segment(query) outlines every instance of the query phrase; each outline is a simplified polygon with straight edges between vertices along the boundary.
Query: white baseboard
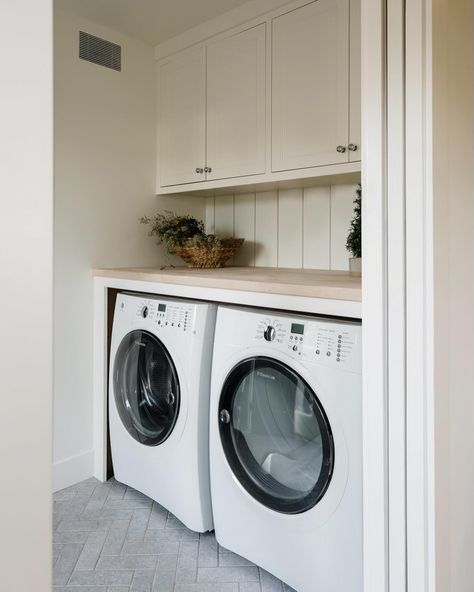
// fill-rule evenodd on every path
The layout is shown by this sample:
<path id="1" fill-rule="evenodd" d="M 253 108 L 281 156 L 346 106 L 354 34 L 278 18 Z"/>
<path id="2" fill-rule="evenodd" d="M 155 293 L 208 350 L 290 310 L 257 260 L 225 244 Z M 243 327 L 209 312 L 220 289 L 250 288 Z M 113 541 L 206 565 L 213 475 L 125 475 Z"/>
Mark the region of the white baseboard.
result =
<path id="1" fill-rule="evenodd" d="M 53 491 L 57 491 L 68 487 L 93 476 L 94 466 L 94 451 L 90 450 L 57 462 L 53 464 Z"/>

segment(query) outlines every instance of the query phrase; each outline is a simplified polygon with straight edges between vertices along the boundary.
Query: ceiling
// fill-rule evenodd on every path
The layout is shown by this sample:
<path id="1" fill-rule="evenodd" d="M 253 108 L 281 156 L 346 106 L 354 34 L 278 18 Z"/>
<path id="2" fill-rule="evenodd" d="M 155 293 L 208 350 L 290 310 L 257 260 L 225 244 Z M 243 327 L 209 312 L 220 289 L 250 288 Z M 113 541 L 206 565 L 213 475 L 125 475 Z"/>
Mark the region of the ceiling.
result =
<path id="1" fill-rule="evenodd" d="M 212 18 L 220 15 L 247 2 L 247 0 L 56 0 L 56 5 L 76 15 L 96 23 L 110 28 L 150 44 L 156 45 Z"/>

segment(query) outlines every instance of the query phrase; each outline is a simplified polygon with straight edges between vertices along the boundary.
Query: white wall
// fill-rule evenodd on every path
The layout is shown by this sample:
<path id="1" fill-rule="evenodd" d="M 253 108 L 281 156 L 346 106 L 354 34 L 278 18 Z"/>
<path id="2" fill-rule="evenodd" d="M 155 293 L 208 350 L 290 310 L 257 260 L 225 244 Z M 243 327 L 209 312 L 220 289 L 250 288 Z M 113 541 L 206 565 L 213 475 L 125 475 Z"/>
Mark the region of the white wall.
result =
<path id="1" fill-rule="evenodd" d="M 276 191 L 225 195 L 207 198 L 206 207 L 206 224 L 208 232 L 238 237 L 246 239 L 244 245 L 231 263 L 238 265 L 343 270 L 347 270 L 350 255 L 345 248 L 346 241 L 352 219 L 357 185 L 320 186 Z"/>
<path id="2" fill-rule="evenodd" d="M 159 265 L 166 260 L 162 251 L 147 234 L 147 228 L 138 224 L 138 217 L 164 208 L 185 209 L 202 215 L 202 200 L 198 199 L 189 203 L 163 198 L 159 201 L 154 194 L 155 170 L 155 77 L 152 47 L 56 9 L 55 18 L 55 253 L 54 261 L 55 335 L 54 488 L 58 489 L 91 475 L 93 462 L 92 445 L 92 291 L 91 268 L 98 267 Z M 122 71 L 118 72 L 80 60 L 78 56 L 78 41 L 80 29 L 122 45 Z"/>
<path id="3" fill-rule="evenodd" d="M 434 181 L 434 223 L 435 351 L 435 442 L 436 564 L 437 592 L 472 592 L 474 579 L 474 563 L 472 557 L 474 546 L 474 268 L 473 260 L 474 252 L 474 58 L 473 3 L 469 0 L 434 1 L 433 37 L 434 49 L 433 53 Z"/>
<path id="4" fill-rule="evenodd" d="M 49 591 L 51 586 L 51 481 L 52 349 L 52 217 L 53 195 L 52 96 L 52 15 L 51 0 L 16 0 L 0 3 L 0 71 L 2 76 L 0 102 L 0 262 L 3 275 L 0 292 L 0 374 L 1 378 L 0 447 L 1 487 L 0 522 L 0 590 L 10 592 Z"/>

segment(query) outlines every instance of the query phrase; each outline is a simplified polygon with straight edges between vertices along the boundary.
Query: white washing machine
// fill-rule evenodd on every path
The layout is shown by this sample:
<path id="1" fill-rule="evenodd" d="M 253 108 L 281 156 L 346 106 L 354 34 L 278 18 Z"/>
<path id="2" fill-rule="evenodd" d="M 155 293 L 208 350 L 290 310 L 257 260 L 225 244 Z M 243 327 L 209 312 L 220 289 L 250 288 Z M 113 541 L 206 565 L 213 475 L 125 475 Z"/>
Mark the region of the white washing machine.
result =
<path id="1" fill-rule="evenodd" d="M 134 488 L 160 503 L 192 530 L 203 532 L 213 529 L 209 483 L 209 450 L 208 429 L 211 362 L 216 310 L 215 305 L 148 295 L 119 293 L 116 301 L 111 344 L 109 386 L 109 415 L 111 448 L 114 473 L 117 480 Z"/>
<path id="2" fill-rule="evenodd" d="M 363 588 L 362 559 L 361 325 L 354 322 L 336 321 L 306 316 L 219 306 L 217 317 L 214 347 L 211 395 L 210 440 L 211 491 L 216 538 L 222 546 L 258 564 L 300 592 L 361 592 Z"/>

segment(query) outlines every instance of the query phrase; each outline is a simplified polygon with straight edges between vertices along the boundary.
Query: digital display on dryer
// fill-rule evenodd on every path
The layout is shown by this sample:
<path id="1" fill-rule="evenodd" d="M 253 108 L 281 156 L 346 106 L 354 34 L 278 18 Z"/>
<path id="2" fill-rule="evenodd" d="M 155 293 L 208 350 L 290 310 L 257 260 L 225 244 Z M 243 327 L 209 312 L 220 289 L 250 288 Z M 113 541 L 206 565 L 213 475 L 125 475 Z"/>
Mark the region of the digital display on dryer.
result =
<path id="1" fill-rule="evenodd" d="M 300 335 L 304 335 L 304 324 L 300 324 L 292 323 L 291 328 L 291 333 Z"/>
<path id="2" fill-rule="evenodd" d="M 161 312 L 165 312 L 166 310 L 166 304 L 159 304 L 158 307 L 158 311 Z"/>

